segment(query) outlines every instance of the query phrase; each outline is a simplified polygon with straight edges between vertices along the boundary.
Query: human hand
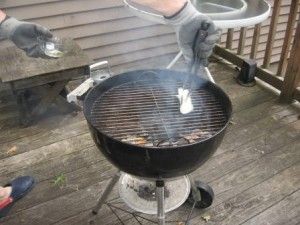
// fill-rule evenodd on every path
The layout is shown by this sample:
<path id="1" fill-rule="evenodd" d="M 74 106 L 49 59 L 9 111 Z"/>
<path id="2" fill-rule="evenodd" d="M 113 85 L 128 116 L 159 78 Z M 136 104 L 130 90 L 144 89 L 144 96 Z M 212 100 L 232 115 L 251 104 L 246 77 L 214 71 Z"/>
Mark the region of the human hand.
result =
<path id="1" fill-rule="evenodd" d="M 167 23 L 174 26 L 176 31 L 177 38 L 178 44 L 187 62 L 191 63 L 195 53 L 201 62 L 207 61 L 208 58 L 212 53 L 214 46 L 220 38 L 220 31 L 215 26 L 212 20 L 207 16 L 198 12 L 192 4 L 188 2 L 184 9 L 178 14 L 174 17 L 166 18 Z M 196 49 L 193 49 L 196 36 L 199 31 L 203 31 L 207 34 L 205 38 L 200 38 L 195 42 Z M 203 24 L 205 24 L 207 28 L 203 28 Z"/>
<path id="2" fill-rule="evenodd" d="M 26 22 L 20 21 L 14 18 L 8 18 L 1 24 L 0 29 L 0 34 L 5 37 L 9 39 L 19 48 L 26 52 L 27 56 L 37 58 L 39 57 L 44 58 L 49 58 L 45 54 L 40 48 L 38 39 L 42 39 L 47 40 L 52 38 L 52 33 L 46 28 L 40 25 L 33 23 Z"/>
<path id="3" fill-rule="evenodd" d="M 202 16 L 198 15 L 194 20 L 189 23 L 179 27 L 178 31 L 176 32 L 179 46 L 187 62 L 190 63 L 195 55 L 200 62 L 204 62 L 202 65 L 207 66 L 208 59 L 211 55 L 214 47 L 220 37 L 220 31 L 216 29 L 215 25 L 210 19 L 206 19 Z M 205 38 L 199 38 L 195 40 L 197 32 L 201 32 L 205 33 Z M 202 28 L 204 23 L 208 28 Z"/>
<path id="4" fill-rule="evenodd" d="M 136 3 L 143 6 L 148 7 L 159 12 L 164 16 L 169 16 L 173 15 L 177 12 L 186 4 L 187 0 L 130 0 L 131 2 Z"/>

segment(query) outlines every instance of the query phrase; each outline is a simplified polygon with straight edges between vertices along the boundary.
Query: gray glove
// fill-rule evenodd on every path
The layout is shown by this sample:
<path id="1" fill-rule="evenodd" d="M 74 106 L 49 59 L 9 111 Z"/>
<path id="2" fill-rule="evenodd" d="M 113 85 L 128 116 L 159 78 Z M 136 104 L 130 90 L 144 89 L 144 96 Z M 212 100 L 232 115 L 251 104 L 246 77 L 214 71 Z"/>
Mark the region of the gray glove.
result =
<path id="1" fill-rule="evenodd" d="M 167 24 L 174 25 L 175 29 L 179 46 L 187 62 L 191 64 L 194 54 L 196 54 L 200 57 L 200 61 L 207 61 L 208 58 L 212 53 L 214 46 L 220 38 L 221 32 L 215 26 L 212 20 L 207 16 L 198 12 L 189 0 L 184 8 L 175 15 L 171 17 L 165 17 Z M 202 43 L 196 43 L 198 53 L 193 51 L 194 42 L 198 31 L 203 29 L 204 23 L 206 27 L 206 38 L 199 39 L 198 42 Z"/>
<path id="2" fill-rule="evenodd" d="M 44 58 L 48 58 L 41 49 L 39 45 L 39 39 L 46 40 L 52 38 L 53 35 L 51 33 L 48 29 L 40 25 L 32 23 L 20 21 L 14 18 L 8 18 L 1 24 L 0 29 L 0 37 L 8 38 L 19 48 L 26 52 L 27 56 L 32 57 L 38 58 L 39 57 Z"/>

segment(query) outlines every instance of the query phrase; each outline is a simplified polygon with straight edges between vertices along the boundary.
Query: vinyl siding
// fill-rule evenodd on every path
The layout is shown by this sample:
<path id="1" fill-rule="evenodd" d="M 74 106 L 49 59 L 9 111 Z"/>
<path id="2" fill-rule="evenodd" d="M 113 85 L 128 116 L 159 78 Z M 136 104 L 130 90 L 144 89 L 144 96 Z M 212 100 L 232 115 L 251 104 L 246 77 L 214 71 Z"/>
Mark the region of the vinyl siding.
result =
<path id="1" fill-rule="evenodd" d="M 9 15 L 22 19 L 42 24 L 53 30 L 54 34 L 61 37 L 73 37 L 89 56 L 92 59 L 96 61 L 103 60 L 108 60 L 113 67 L 119 67 L 149 58 L 156 57 L 167 54 L 176 54 L 178 50 L 175 36 L 172 29 L 166 26 L 151 23 L 138 18 L 134 16 L 124 8 L 122 0 L 4 0 L 0 0 L 0 8 L 4 9 Z M 281 11 L 279 20 L 278 31 L 275 40 L 272 62 L 278 61 L 280 54 L 289 13 L 289 6 L 292 0 L 284 0 Z M 266 44 L 270 21 L 270 19 L 263 23 L 262 31 L 257 59 L 261 62 Z M 245 49 L 245 55 L 249 54 L 252 42 L 253 28 L 249 28 L 247 32 L 247 37 Z M 237 48 L 239 36 L 239 32 L 237 29 L 234 34 L 234 39 L 233 48 Z M 11 44 L 6 41 L 0 42 L 1 48 Z M 224 33 L 221 41 L 225 42 L 226 36 Z"/>

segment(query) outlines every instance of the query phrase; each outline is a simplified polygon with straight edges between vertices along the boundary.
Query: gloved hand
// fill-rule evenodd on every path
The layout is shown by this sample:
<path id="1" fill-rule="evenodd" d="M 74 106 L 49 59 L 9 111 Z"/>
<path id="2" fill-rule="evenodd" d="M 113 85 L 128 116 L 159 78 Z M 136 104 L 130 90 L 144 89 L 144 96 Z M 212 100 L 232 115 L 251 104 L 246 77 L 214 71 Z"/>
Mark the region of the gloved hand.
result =
<path id="1" fill-rule="evenodd" d="M 19 48 L 26 52 L 27 56 L 32 57 L 38 58 L 39 57 L 44 58 L 48 58 L 41 49 L 39 45 L 38 37 L 43 40 L 51 39 L 53 35 L 51 33 L 48 29 L 40 25 L 32 23 L 20 21 L 12 17 L 7 19 L 1 24 L 0 29 L 0 37 L 8 38 Z"/>
<path id="2" fill-rule="evenodd" d="M 191 63 L 195 52 L 200 58 L 200 61 L 206 61 L 212 53 L 214 46 L 220 38 L 221 32 L 215 26 L 212 20 L 207 16 L 198 12 L 189 0 L 184 7 L 178 13 L 171 17 L 164 17 L 167 23 L 174 26 L 176 31 L 177 39 L 179 46 L 187 62 L 187 63 Z M 198 53 L 193 51 L 194 42 L 196 35 L 198 31 L 203 29 L 203 24 L 208 25 L 206 32 L 207 35 L 205 39 L 196 40 L 202 43 L 196 43 Z"/>

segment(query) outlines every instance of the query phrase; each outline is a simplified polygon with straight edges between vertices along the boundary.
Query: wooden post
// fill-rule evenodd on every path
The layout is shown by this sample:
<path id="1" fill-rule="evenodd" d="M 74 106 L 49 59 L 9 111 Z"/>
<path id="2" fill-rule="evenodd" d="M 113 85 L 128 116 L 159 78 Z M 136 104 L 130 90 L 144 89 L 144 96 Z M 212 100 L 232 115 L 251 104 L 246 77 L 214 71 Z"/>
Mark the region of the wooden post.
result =
<path id="1" fill-rule="evenodd" d="M 233 37 L 234 29 L 232 28 L 230 29 L 228 29 L 226 43 L 226 49 L 232 50 Z"/>
<path id="2" fill-rule="evenodd" d="M 278 20 L 280 11 L 280 7 L 282 2 L 282 0 L 275 0 L 274 3 L 273 12 L 271 21 L 269 34 L 266 48 L 264 60 L 263 64 L 263 68 L 269 68 L 270 64 L 271 57 L 272 51 L 273 46 L 276 33 L 277 29 Z"/>
<path id="3" fill-rule="evenodd" d="M 245 45 L 246 37 L 247 28 L 246 27 L 242 27 L 240 32 L 240 36 L 238 50 L 237 54 L 239 55 L 243 55 L 244 53 L 244 49 Z"/>
<path id="4" fill-rule="evenodd" d="M 300 2 L 300 0 L 292 0 L 292 2 L 289 17 L 287 26 L 286 33 L 282 50 L 281 59 L 280 57 L 279 65 L 277 73 L 278 76 L 284 75 L 286 71 L 288 61 L 288 57 L 291 43 L 292 41 L 294 28 L 296 21 L 298 11 Z"/>
<path id="5" fill-rule="evenodd" d="M 261 29 L 261 24 L 257 24 L 256 26 L 255 24 L 253 39 L 252 43 L 251 50 L 250 58 L 252 59 L 256 59 L 258 47 L 259 45 L 259 41 Z"/>
<path id="6" fill-rule="evenodd" d="M 283 102 L 289 103 L 292 102 L 296 89 L 299 84 L 300 80 L 300 22 L 298 22 L 298 24 L 296 34 L 291 53 L 289 62 L 287 68 L 287 72 L 285 77 L 281 94 L 280 99 Z"/>

